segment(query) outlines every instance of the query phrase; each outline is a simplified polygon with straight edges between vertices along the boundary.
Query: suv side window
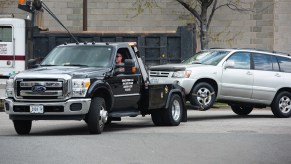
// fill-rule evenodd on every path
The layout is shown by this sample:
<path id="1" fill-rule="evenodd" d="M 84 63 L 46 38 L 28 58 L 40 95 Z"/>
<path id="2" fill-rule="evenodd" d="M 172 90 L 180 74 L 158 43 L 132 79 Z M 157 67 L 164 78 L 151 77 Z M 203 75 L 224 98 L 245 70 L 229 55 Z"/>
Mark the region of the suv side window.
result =
<path id="1" fill-rule="evenodd" d="M 231 68 L 238 69 L 250 69 L 250 53 L 246 52 L 238 52 L 234 54 L 228 58 L 226 65 L 231 65 Z"/>
<path id="2" fill-rule="evenodd" d="M 278 62 L 279 62 L 280 70 L 280 71 L 284 72 L 288 72 L 291 73 L 291 59 L 283 57 L 277 56 Z"/>
<path id="3" fill-rule="evenodd" d="M 256 70 L 272 71 L 273 70 L 272 65 L 271 57 L 270 55 L 255 53 L 253 54 L 254 68 Z"/>
<path id="4" fill-rule="evenodd" d="M 280 70 L 277 58 L 275 57 L 277 56 L 272 56 L 272 60 L 273 70 L 276 71 L 280 71 Z"/>

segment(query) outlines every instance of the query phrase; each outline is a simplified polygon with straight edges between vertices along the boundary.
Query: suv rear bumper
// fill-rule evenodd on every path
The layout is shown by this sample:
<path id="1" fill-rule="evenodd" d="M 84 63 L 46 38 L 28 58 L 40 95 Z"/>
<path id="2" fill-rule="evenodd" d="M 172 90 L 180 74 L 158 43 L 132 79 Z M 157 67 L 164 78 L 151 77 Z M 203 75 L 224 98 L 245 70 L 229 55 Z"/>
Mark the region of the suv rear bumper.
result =
<path id="1" fill-rule="evenodd" d="M 42 119 L 49 120 L 61 120 L 65 119 L 66 120 L 79 120 L 88 113 L 90 106 L 91 102 L 91 98 L 75 99 L 70 99 L 66 101 L 62 102 L 21 102 L 15 101 L 12 99 L 7 98 L 6 100 L 5 98 L 5 105 L 4 103 L 5 112 L 10 115 L 10 119 L 34 120 L 44 120 Z M 44 109 L 44 113 L 38 114 L 34 114 L 30 113 L 30 105 L 42 105 Z"/>

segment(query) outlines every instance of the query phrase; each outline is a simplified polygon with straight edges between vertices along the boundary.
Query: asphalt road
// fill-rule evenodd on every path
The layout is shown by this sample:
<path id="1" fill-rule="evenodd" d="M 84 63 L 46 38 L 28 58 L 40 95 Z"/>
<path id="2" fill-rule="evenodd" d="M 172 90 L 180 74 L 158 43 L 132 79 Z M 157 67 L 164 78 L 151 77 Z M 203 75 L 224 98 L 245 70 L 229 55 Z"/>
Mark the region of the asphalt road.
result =
<path id="1" fill-rule="evenodd" d="M 254 110 L 248 117 L 241 117 L 236 115 L 229 109 L 212 109 L 208 111 L 188 111 L 188 122 L 176 127 L 155 127 L 152 122 L 150 116 L 123 119 L 122 122 L 115 122 L 106 128 L 104 132 L 100 135 L 88 135 L 86 123 L 77 121 L 39 121 L 33 122 L 31 134 L 27 136 L 18 136 L 14 130 L 13 125 L 5 113 L 0 112 L 0 164 L 13 163 L 85 163 L 127 163 L 132 164 L 155 163 L 164 164 L 175 163 L 213 163 L 217 164 L 234 163 L 238 164 L 263 163 L 269 163 L 291 164 L 291 118 L 283 119 L 274 118 L 270 110 Z"/>

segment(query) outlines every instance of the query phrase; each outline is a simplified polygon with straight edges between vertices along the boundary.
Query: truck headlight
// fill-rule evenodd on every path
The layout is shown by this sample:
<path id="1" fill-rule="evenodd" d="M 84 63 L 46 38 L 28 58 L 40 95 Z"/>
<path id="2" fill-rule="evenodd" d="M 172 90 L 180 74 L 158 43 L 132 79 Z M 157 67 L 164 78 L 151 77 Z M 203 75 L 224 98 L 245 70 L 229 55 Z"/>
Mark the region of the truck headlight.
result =
<path id="1" fill-rule="evenodd" d="M 72 97 L 85 97 L 88 89 L 90 85 L 90 79 L 88 78 L 84 79 L 73 79 L 72 82 Z"/>
<path id="2" fill-rule="evenodd" d="M 184 71 L 178 71 L 173 73 L 172 77 L 177 78 L 189 78 L 191 74 L 192 71 L 188 70 Z"/>
<path id="3" fill-rule="evenodd" d="M 13 97 L 14 95 L 14 80 L 12 79 L 8 79 L 6 82 L 6 96 L 9 97 Z"/>

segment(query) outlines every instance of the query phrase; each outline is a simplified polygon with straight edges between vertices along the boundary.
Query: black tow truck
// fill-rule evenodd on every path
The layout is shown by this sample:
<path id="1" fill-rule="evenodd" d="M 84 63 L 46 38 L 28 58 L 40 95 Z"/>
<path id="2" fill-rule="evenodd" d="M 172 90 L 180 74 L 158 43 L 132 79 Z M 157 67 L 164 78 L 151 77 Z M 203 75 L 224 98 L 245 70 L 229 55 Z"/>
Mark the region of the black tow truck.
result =
<path id="1" fill-rule="evenodd" d="M 8 98 L 5 99 L 5 111 L 13 122 L 15 129 L 18 134 L 29 134 L 30 132 L 33 120 L 83 120 L 87 123 L 90 134 L 99 134 L 103 131 L 104 127 L 112 121 L 120 121 L 122 117 L 128 116 L 132 117 L 140 115 L 144 116 L 150 114 L 154 124 L 160 126 L 177 126 L 182 121 L 187 122 L 187 116 L 183 88 L 176 84 L 151 84 L 148 78 L 148 74 L 140 57 L 135 43 L 122 42 L 120 43 L 73 43 L 60 45 L 53 49 L 40 64 L 35 64 L 33 59 L 30 61 L 33 68 L 22 72 L 12 77 L 7 81 L 6 92 Z M 115 64 L 116 52 L 123 54 L 123 65 L 119 65 Z"/>

